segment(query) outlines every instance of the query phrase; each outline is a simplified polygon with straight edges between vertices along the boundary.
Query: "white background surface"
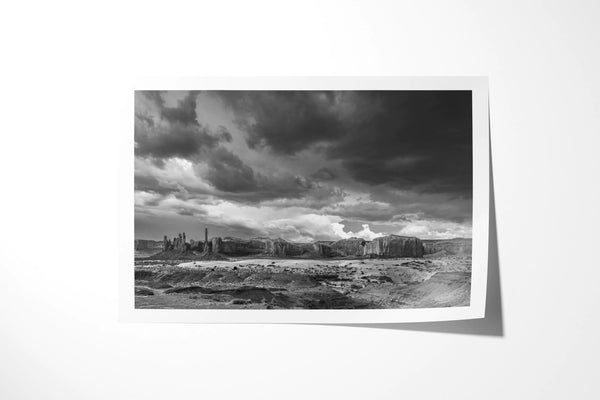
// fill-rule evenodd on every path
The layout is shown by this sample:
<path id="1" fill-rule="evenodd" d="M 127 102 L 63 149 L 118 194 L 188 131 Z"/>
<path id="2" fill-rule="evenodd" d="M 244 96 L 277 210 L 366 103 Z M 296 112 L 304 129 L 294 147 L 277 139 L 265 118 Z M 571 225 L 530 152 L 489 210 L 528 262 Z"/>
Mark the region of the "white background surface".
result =
<path id="1" fill-rule="evenodd" d="M 600 194 L 598 150 L 600 143 L 600 3 L 596 1 L 496 2 L 296 2 L 149 2 L 88 5 L 55 1 L 1 6 L 0 167 L 2 190 L 0 213 L 0 398 L 5 399 L 74 399 L 283 398 L 410 399 L 598 398 L 600 267 L 597 257 Z M 118 230 L 117 198 L 119 134 L 115 123 L 128 108 L 128 100 L 116 94 L 137 75 L 189 76 L 210 75 L 484 75 L 490 76 L 491 126 L 498 244 L 505 334 L 501 336 L 342 326 L 251 325 L 121 324 L 117 322 Z"/>

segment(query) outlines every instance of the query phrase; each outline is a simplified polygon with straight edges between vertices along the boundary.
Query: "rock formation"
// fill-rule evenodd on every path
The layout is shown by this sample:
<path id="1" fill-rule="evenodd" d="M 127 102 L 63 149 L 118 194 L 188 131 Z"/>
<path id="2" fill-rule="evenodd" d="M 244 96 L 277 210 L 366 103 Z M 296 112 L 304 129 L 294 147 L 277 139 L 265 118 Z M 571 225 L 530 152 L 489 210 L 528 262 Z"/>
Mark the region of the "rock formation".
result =
<path id="1" fill-rule="evenodd" d="M 150 250 L 159 249 L 163 246 L 161 241 L 150 240 L 140 239 L 136 239 L 134 242 L 135 246 L 135 250 Z"/>
<path id="2" fill-rule="evenodd" d="M 367 242 L 364 246 L 363 255 L 370 257 L 413 257 L 418 258 L 423 257 L 424 249 L 422 241 L 415 237 L 409 237 L 394 235 L 387 236 L 376 238 L 371 242 Z"/>
<path id="3" fill-rule="evenodd" d="M 223 241 L 221 237 L 213 237 L 210 243 L 207 242 L 208 246 L 207 245 L 208 249 L 209 252 L 220 253 L 222 252 L 221 246 Z"/>
<path id="4" fill-rule="evenodd" d="M 335 255 L 333 251 L 332 250 L 332 245 L 331 247 L 332 242 L 326 242 L 320 241 L 322 242 L 315 242 L 312 244 L 314 253 L 321 257 L 331 257 Z"/>
<path id="5" fill-rule="evenodd" d="M 163 252 L 171 251 L 175 251 L 184 252 L 194 248 L 194 243 L 187 243 L 186 238 L 186 233 L 180 233 L 171 240 L 165 235 L 163 239 L 161 248 Z M 194 242 L 193 240 L 190 242 Z"/>
<path id="6" fill-rule="evenodd" d="M 162 252 L 169 250 L 171 246 L 171 242 L 170 241 L 165 234 L 163 241 Z"/>
<path id="7" fill-rule="evenodd" d="M 266 238 L 264 239 L 265 247 L 265 254 L 273 256 L 282 257 L 286 257 L 288 249 L 288 242 L 282 239 L 276 239 L 274 240 Z"/>
<path id="8" fill-rule="evenodd" d="M 325 241 L 319 241 L 307 243 L 292 242 L 282 239 L 258 238 L 244 239 L 229 237 L 213 237 L 209 241 L 207 228 L 205 230 L 204 242 L 191 239 L 188 244 L 185 233 L 180 233 L 171 240 L 164 236 L 162 243 L 162 249 L 166 256 L 175 257 L 180 253 L 186 253 L 192 256 L 222 255 L 235 257 L 254 256 L 262 256 L 304 258 L 355 257 L 423 257 L 425 250 L 422 242 L 419 238 L 393 235 L 377 238 L 372 241 L 368 241 L 356 237 L 333 242 Z M 435 252 L 437 248 L 432 245 L 427 247 L 427 252 Z"/>
<path id="9" fill-rule="evenodd" d="M 335 254 L 339 256 L 360 256 L 364 255 L 364 248 L 366 241 L 363 239 L 354 237 L 352 238 L 339 240 L 331 244 L 331 251 Z"/>
<path id="10" fill-rule="evenodd" d="M 263 248 L 262 243 L 255 243 L 251 240 L 245 240 L 227 237 L 223 238 L 217 237 L 212 239 L 212 252 L 235 256 L 243 256 L 253 254 L 259 254 L 263 252 Z"/>
<path id="11" fill-rule="evenodd" d="M 443 255 L 470 256 L 472 252 L 472 240 L 469 238 L 453 238 L 455 239 L 439 240 L 424 240 L 424 255 L 434 255 L 436 254 Z"/>
<path id="12" fill-rule="evenodd" d="M 208 240 L 208 228 L 205 228 L 205 235 L 203 248 L 203 252 L 206 253 L 210 252 L 210 248 Z"/>

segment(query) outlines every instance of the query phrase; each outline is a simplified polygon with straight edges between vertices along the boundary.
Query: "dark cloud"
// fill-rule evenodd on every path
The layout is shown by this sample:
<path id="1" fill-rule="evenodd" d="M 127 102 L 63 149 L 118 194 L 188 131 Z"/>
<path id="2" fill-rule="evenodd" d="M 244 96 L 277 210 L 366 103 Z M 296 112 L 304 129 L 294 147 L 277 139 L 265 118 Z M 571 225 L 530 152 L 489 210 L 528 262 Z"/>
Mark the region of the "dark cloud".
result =
<path id="1" fill-rule="evenodd" d="M 329 146 L 326 153 L 332 158 L 340 160 L 351 175 L 358 181 L 373 185 L 387 184 L 399 189 L 439 193 L 459 193 L 470 196 L 472 185 L 472 146 L 471 91 L 399 91 L 361 93 L 357 104 L 365 110 L 350 117 L 352 129 L 338 141 Z"/>
<path id="2" fill-rule="evenodd" d="M 332 205 L 343 201 L 347 195 L 342 189 L 335 187 L 317 185 L 308 190 L 297 187 L 290 186 L 286 195 L 281 194 L 276 198 L 266 198 L 261 200 L 261 204 L 282 208 L 287 207 L 298 207 L 307 208 L 315 210 L 324 210 Z"/>
<path id="3" fill-rule="evenodd" d="M 183 216 L 199 216 L 206 215 L 206 213 L 201 211 L 200 210 L 189 207 L 182 206 L 178 208 L 177 207 L 176 212 L 177 214 Z"/>
<path id="4" fill-rule="evenodd" d="M 200 127 L 187 125 L 175 124 L 168 127 L 152 127 L 136 123 L 135 135 L 136 133 L 136 154 L 140 156 L 150 156 L 160 159 L 165 159 L 173 157 L 177 157 L 189 159 L 197 155 L 202 151 L 214 148 L 219 143 L 220 138 L 211 135 L 205 130 Z"/>
<path id="5" fill-rule="evenodd" d="M 199 92 L 195 91 L 185 91 L 186 95 L 182 99 L 178 101 L 176 107 L 167 107 L 160 91 L 138 91 L 135 95 L 142 95 L 153 101 L 158 109 L 160 117 L 172 123 L 180 123 L 184 125 L 197 124 L 196 111 L 196 98 Z"/>
<path id="6" fill-rule="evenodd" d="M 208 161 L 209 170 L 206 177 L 211 184 L 217 189 L 225 192 L 236 193 L 251 192 L 257 190 L 257 183 L 253 169 L 247 165 L 237 156 L 228 150 L 222 147 L 214 150 L 209 154 Z"/>
<path id="7" fill-rule="evenodd" d="M 294 154 L 316 143 L 329 141 L 341 137 L 344 133 L 342 121 L 338 118 L 335 112 L 335 92 L 299 91 L 269 91 L 235 92 L 225 91 L 215 93 L 220 97 L 233 109 L 237 116 L 236 123 L 247 135 L 246 139 L 250 148 L 258 148 L 267 147 L 275 153 L 288 154 Z"/>
<path id="8" fill-rule="evenodd" d="M 230 143 L 231 141 L 232 143 L 232 136 L 230 132 L 224 127 L 223 126 L 219 126 L 217 129 L 217 136 L 221 141 Z"/>
<path id="9" fill-rule="evenodd" d="M 319 143 L 330 159 L 339 160 L 351 176 L 358 181 L 372 185 L 386 184 L 400 189 L 439 193 L 458 193 L 469 196 L 472 186 L 472 146 L 471 91 L 378 91 L 348 92 L 276 91 L 258 92 L 213 92 L 234 110 L 238 126 L 246 133 L 249 147 L 264 148 L 278 154 L 294 155 Z"/>
<path id="10" fill-rule="evenodd" d="M 394 216 L 404 215 L 412 219 L 411 215 L 420 215 L 420 217 L 430 218 L 458 222 L 470 222 L 472 213 L 472 197 L 470 192 L 468 195 L 460 195 L 453 193 L 422 193 L 411 191 L 403 191 L 391 190 L 386 186 L 383 185 L 379 186 L 371 186 L 369 192 L 371 200 L 378 202 L 389 204 L 393 211 L 389 213 Z"/>
<path id="11" fill-rule="evenodd" d="M 342 206 L 336 206 L 326 210 L 333 215 L 338 215 L 344 218 L 362 221 L 364 222 L 385 221 L 389 221 L 398 213 L 397 209 L 389 204 L 373 202 L 360 202 L 352 204 L 346 204 Z"/>
<path id="12" fill-rule="evenodd" d="M 331 215 L 336 215 L 346 219 L 358 221 L 362 223 L 387 222 L 408 223 L 416 219 L 431 218 L 461 223 L 466 222 L 470 223 L 472 204 L 471 199 L 452 199 L 445 196 L 435 195 L 418 199 L 405 197 L 400 200 L 394 200 L 394 196 L 386 196 L 376 197 L 378 202 L 359 202 L 352 204 L 336 204 L 324 206 L 324 211 Z M 391 203 L 381 203 L 382 198 L 388 199 Z"/>
<path id="13" fill-rule="evenodd" d="M 156 177 L 136 173 L 134 176 L 134 189 L 137 191 L 152 192 L 165 195 L 175 191 L 179 191 L 179 186 L 160 182 Z"/>
<path id="14" fill-rule="evenodd" d="M 343 191 L 335 187 L 323 186 L 311 179 L 306 177 L 284 173 L 269 176 L 256 172 L 232 154 L 223 149 L 219 149 L 209 163 L 209 172 L 205 176 L 210 183 L 221 192 L 217 194 L 221 198 L 247 204 L 255 204 L 259 203 L 278 204 L 282 206 L 295 206 L 319 209 L 336 202 L 343 200 L 344 195 Z"/>
<path id="15" fill-rule="evenodd" d="M 471 196 L 472 182 L 472 156 L 471 93 L 467 91 L 400 91 L 328 92 L 306 91 L 237 91 L 210 92 L 222 99 L 235 113 L 237 125 L 245 134 L 248 145 L 252 148 L 264 148 L 277 154 L 292 155 L 319 143 L 330 159 L 337 160 L 354 180 L 371 185 L 387 185 L 397 189 L 436 193 L 449 193 Z M 160 92 L 140 92 L 156 106 L 161 121 L 156 121 L 141 111 L 136 113 L 136 155 L 151 156 L 159 160 L 171 157 L 194 158 L 203 152 L 215 152 L 215 156 L 209 156 L 211 168 L 209 178 L 218 189 L 228 192 L 246 192 L 256 185 L 256 178 L 250 166 L 245 166 L 238 155 L 218 148 L 219 144 L 233 141 L 231 134 L 222 126 L 211 132 L 196 120 L 196 92 L 187 93 L 174 107 L 167 107 Z M 322 181 L 335 179 L 336 175 L 326 168 L 321 168 L 310 177 Z M 222 155 L 223 161 L 214 160 Z"/>
<path id="16" fill-rule="evenodd" d="M 135 151 L 137 156 L 149 156 L 157 160 L 158 165 L 162 164 L 164 159 L 175 157 L 190 159 L 203 152 L 213 149 L 221 142 L 230 142 L 232 138 L 230 133 L 223 127 L 219 127 L 218 131 L 214 134 L 199 124 L 196 118 L 196 92 L 188 92 L 184 98 L 178 101 L 176 107 L 166 107 L 160 92 L 152 91 L 138 91 L 135 96 L 143 96 L 155 106 L 158 115 L 153 115 L 142 107 L 136 107 L 134 127 L 135 131 Z"/>
<path id="17" fill-rule="evenodd" d="M 329 181 L 336 178 L 337 176 L 336 174 L 329 169 L 325 167 L 323 167 L 318 170 L 311 175 L 312 178 L 316 180 L 323 181 Z"/>
<path id="18" fill-rule="evenodd" d="M 134 181 L 135 190 L 141 192 L 149 192 L 161 195 L 161 199 L 152 201 L 158 204 L 162 198 L 172 196 L 181 200 L 199 200 L 205 203 L 213 196 L 223 200 L 228 200 L 250 205 L 260 203 L 269 204 L 284 207 L 293 206 L 320 209 L 343 200 L 346 194 L 340 188 L 320 184 L 311 178 L 285 173 L 269 176 L 256 172 L 230 151 L 220 146 L 206 156 L 202 163 L 196 163 L 196 175 L 200 176 L 214 188 L 213 191 L 202 186 L 195 186 L 193 182 L 184 184 L 154 177 L 151 172 L 142 170 L 136 172 Z"/>

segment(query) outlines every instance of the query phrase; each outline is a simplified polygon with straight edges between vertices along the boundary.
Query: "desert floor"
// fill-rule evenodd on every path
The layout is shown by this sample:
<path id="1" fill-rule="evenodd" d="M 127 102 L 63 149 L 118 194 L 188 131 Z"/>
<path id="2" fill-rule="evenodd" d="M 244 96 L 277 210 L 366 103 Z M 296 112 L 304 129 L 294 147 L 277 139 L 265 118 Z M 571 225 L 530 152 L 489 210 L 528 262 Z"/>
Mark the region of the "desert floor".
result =
<path id="1" fill-rule="evenodd" d="M 135 308 L 169 309 L 358 309 L 446 307 L 470 305 L 471 261 L 470 257 L 445 256 L 440 258 L 358 259 L 336 259 L 322 260 L 259 258 L 232 259 L 228 261 L 194 261 L 190 262 L 137 260 L 135 267 Z"/>

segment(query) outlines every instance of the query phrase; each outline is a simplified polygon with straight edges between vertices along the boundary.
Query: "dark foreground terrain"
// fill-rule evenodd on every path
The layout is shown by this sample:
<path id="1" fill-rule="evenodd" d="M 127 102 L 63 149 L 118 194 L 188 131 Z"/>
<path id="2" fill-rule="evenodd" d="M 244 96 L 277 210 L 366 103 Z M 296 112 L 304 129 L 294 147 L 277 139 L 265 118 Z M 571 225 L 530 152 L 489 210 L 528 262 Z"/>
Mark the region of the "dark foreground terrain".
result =
<path id="1" fill-rule="evenodd" d="M 271 258 L 238 259 L 225 261 L 211 260 L 181 262 L 177 261 L 137 260 L 135 268 L 135 308 L 165 309 L 353 309 L 418 308 L 468 306 L 470 299 L 471 269 L 471 257 L 441 255 L 441 257 L 385 259 L 360 259 L 306 260 Z"/>

